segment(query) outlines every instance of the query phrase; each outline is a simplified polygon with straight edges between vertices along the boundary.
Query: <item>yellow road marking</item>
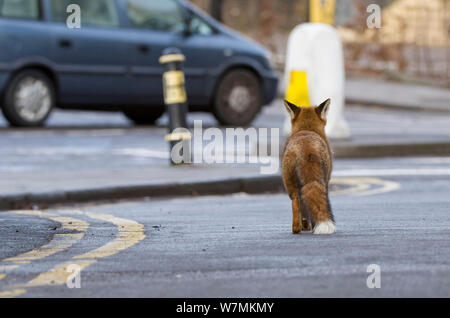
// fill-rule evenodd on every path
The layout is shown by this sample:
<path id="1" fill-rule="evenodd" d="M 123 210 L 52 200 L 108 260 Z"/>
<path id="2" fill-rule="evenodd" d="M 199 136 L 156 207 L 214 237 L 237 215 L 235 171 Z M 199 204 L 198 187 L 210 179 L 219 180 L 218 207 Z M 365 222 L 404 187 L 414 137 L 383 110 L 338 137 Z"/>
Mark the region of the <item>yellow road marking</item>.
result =
<path id="1" fill-rule="evenodd" d="M 329 184 L 342 185 L 350 186 L 347 188 L 339 190 L 332 190 L 330 194 L 339 195 L 352 194 L 357 192 L 366 190 L 370 188 L 370 184 L 365 183 L 361 183 L 360 181 L 352 179 L 332 179 Z"/>
<path id="2" fill-rule="evenodd" d="M 0 292 L 0 298 L 12 298 L 17 297 L 25 293 L 27 291 L 23 289 L 15 289 L 13 290 L 2 292 Z"/>
<path id="3" fill-rule="evenodd" d="M 396 183 L 396 182 L 384 180 L 376 178 L 369 178 L 354 177 L 350 178 L 333 178 L 330 182 L 330 184 L 340 185 L 343 184 L 351 187 L 340 190 L 335 190 L 331 191 L 331 194 L 336 195 L 348 195 L 350 194 L 358 196 L 372 195 L 387 192 L 394 191 L 400 188 L 400 184 Z"/>
<path id="4" fill-rule="evenodd" d="M 91 218 L 109 222 L 115 225 L 118 229 L 118 234 L 114 240 L 98 248 L 86 253 L 74 257 L 72 262 L 67 262 L 58 265 L 49 271 L 41 274 L 27 283 L 13 286 L 16 291 L 23 290 L 28 287 L 61 285 L 66 284 L 72 272 L 66 271 L 69 265 L 74 264 L 78 265 L 80 270 L 82 270 L 95 263 L 102 258 L 114 255 L 121 251 L 134 245 L 145 238 L 144 229 L 143 225 L 134 221 L 116 217 L 111 215 L 105 214 L 87 213 L 79 211 L 63 211 L 63 213 L 85 215 Z"/>
<path id="5" fill-rule="evenodd" d="M 4 266 L 0 265 L 0 272 L 7 272 L 20 266 L 17 265 L 10 265 Z"/>
<path id="6" fill-rule="evenodd" d="M 29 263 L 36 260 L 44 258 L 59 252 L 68 248 L 83 237 L 85 233 L 79 233 L 75 234 L 55 234 L 54 238 L 50 243 L 36 249 L 17 256 L 5 259 L 4 262 L 12 262 L 16 264 L 24 264 Z"/>
<path id="7" fill-rule="evenodd" d="M 91 218 L 110 222 L 117 226 L 118 232 L 116 239 L 101 247 L 85 254 L 74 257 L 76 259 L 80 259 L 101 258 L 113 255 L 134 245 L 145 238 L 144 230 L 144 226 L 134 221 L 103 214 L 85 213 Z"/>
<path id="8" fill-rule="evenodd" d="M 89 225 L 87 222 L 77 219 L 69 217 L 62 217 L 51 214 L 38 211 L 10 211 L 13 213 L 27 215 L 37 216 L 55 221 L 62 224 L 61 229 L 71 231 L 77 231 L 81 233 L 75 233 L 55 234 L 53 238 L 49 243 L 28 252 L 12 257 L 3 260 L 2 262 L 7 262 L 15 264 L 24 264 L 47 257 L 66 249 L 71 246 L 83 237 Z"/>
<path id="9" fill-rule="evenodd" d="M 2 262 L 9 265 L 0 265 L 0 272 L 7 272 L 19 267 L 20 264 L 26 264 L 52 255 L 62 251 L 68 248 L 81 239 L 84 235 L 90 223 L 74 218 L 57 216 L 53 214 L 30 210 L 30 211 L 21 210 L 23 211 L 9 211 L 12 213 L 32 216 L 36 216 L 52 220 L 61 224 L 61 229 L 68 231 L 76 231 L 80 233 L 71 233 L 55 234 L 50 242 L 40 247 L 13 257 L 2 260 Z M 17 290 L 13 291 L 0 292 L 0 298 L 7 297 L 15 297 L 24 293 L 24 290 Z M 0 280 L 7 276 L 5 273 L 0 273 Z"/>
<path id="10" fill-rule="evenodd" d="M 74 262 L 68 262 L 66 263 L 57 265 L 52 269 L 48 272 L 42 273 L 38 275 L 38 276 L 27 283 L 22 285 L 17 285 L 14 287 L 34 287 L 39 286 L 58 285 L 62 285 L 67 283 L 69 277 L 73 273 L 67 270 L 68 266 L 76 263 Z M 79 267 L 80 271 L 92 264 L 98 262 L 95 260 L 81 260 L 76 262 Z"/>
<path id="11" fill-rule="evenodd" d="M 355 194 L 359 196 L 368 195 L 372 195 L 394 191 L 400 189 L 400 184 L 396 182 L 378 179 L 373 179 L 371 183 L 376 184 L 380 186 L 379 188 L 376 188 L 361 192 L 362 193 L 360 193 Z"/>

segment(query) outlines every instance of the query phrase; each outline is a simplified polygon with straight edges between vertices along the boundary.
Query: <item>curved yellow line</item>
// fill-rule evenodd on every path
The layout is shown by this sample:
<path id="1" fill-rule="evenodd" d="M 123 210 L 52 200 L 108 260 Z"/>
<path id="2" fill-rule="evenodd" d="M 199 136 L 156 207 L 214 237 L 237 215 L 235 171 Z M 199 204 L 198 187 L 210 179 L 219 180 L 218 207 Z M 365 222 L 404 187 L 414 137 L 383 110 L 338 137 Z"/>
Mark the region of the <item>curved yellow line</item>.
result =
<path id="1" fill-rule="evenodd" d="M 370 184 L 365 183 L 360 181 L 355 178 L 348 178 L 343 179 L 332 179 L 329 184 L 341 185 L 343 184 L 351 187 L 340 190 L 334 190 L 330 191 L 331 194 L 336 195 L 344 195 L 351 194 L 366 190 L 370 188 Z"/>
<path id="2" fill-rule="evenodd" d="M 354 177 L 348 178 L 333 178 L 330 182 L 330 184 L 342 184 L 352 186 L 347 189 L 331 191 L 331 194 L 336 195 L 350 195 L 348 194 L 359 196 L 373 195 L 387 192 L 394 191 L 400 188 L 400 184 L 396 183 L 396 182 L 384 180 L 376 178 Z"/>
<path id="3" fill-rule="evenodd" d="M 74 257 L 74 259 L 97 259 L 113 255 L 134 245 L 145 238 L 144 230 L 144 226 L 134 221 L 103 214 L 85 213 L 91 218 L 105 221 L 113 223 L 118 229 L 118 234 L 116 239 L 99 248 L 84 254 Z"/>
<path id="4" fill-rule="evenodd" d="M 74 218 L 57 216 L 53 214 L 36 211 L 11 211 L 12 213 L 35 216 L 52 220 L 61 224 L 61 230 L 76 231 L 80 233 L 71 233 L 55 234 L 53 238 L 49 243 L 28 252 L 12 257 L 3 260 L 2 262 L 6 262 L 14 264 L 24 264 L 47 257 L 66 249 L 71 246 L 83 237 L 90 223 Z"/>
<path id="5" fill-rule="evenodd" d="M 2 292 L 0 292 L 0 298 L 12 298 L 17 297 L 27 292 L 26 291 L 25 289 L 15 289 L 13 290 Z"/>
<path id="6" fill-rule="evenodd" d="M 52 220 L 61 224 L 61 230 L 76 231 L 80 233 L 71 233 L 55 234 L 50 242 L 40 247 L 24 253 L 2 260 L 2 263 L 6 263 L 6 265 L 0 265 L 0 271 L 4 272 L 8 272 L 18 267 L 22 264 L 26 264 L 52 255 L 62 251 L 68 248 L 81 239 L 82 239 L 89 225 L 87 222 L 77 219 L 69 217 L 63 217 L 52 214 L 39 211 L 30 210 L 30 211 L 23 210 L 19 211 L 9 211 L 12 213 L 39 217 Z M 22 290 L 17 290 L 0 292 L 0 298 L 7 297 L 15 297 L 26 292 Z M 0 280 L 6 277 L 7 273 L 0 273 Z"/>
<path id="7" fill-rule="evenodd" d="M 22 285 L 13 286 L 18 290 L 18 288 L 23 288 L 40 286 L 65 285 L 72 273 L 67 270 L 68 266 L 73 264 L 78 265 L 80 271 L 95 263 L 100 259 L 106 257 L 111 256 L 134 245 L 145 238 L 144 229 L 143 225 L 131 220 L 116 217 L 111 215 L 105 214 L 87 213 L 79 211 L 67 211 L 64 213 L 75 214 L 81 214 L 86 215 L 91 218 L 109 222 L 114 224 L 117 227 L 118 231 L 117 237 L 112 241 L 98 248 L 86 253 L 73 257 L 73 262 L 67 262 L 58 265 L 49 271 L 38 275 L 38 276 L 27 283 Z"/>
<path id="8" fill-rule="evenodd" d="M 371 179 L 371 183 L 374 184 L 378 185 L 381 187 L 371 189 L 360 193 L 356 193 L 355 195 L 361 196 L 372 195 L 389 192 L 397 190 L 401 188 L 400 184 L 396 182 L 386 180 L 376 179 Z"/>
<path id="9" fill-rule="evenodd" d="M 72 275 L 72 272 L 68 271 L 68 267 L 73 264 L 78 265 L 80 271 L 96 262 L 96 260 L 82 260 L 75 262 L 69 262 L 57 265 L 49 271 L 40 274 L 36 277 L 25 284 L 13 286 L 16 287 L 22 287 L 24 288 L 29 287 L 44 286 L 61 285 L 66 284 L 68 280 L 70 275 Z"/>

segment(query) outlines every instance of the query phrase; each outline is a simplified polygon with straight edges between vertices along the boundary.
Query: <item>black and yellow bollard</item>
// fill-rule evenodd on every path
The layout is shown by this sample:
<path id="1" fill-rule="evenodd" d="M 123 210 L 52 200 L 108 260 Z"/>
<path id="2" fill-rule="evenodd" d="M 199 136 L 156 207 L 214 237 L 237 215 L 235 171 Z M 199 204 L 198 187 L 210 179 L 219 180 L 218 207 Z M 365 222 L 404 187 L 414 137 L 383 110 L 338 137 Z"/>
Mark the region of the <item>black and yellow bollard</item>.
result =
<path id="1" fill-rule="evenodd" d="M 179 49 L 175 48 L 168 48 L 163 51 L 159 61 L 162 64 L 166 65 L 166 70 L 163 75 L 163 80 L 164 100 L 169 118 L 169 132 L 165 139 L 170 143 L 170 159 L 172 164 L 177 165 L 175 164 L 191 163 L 191 140 L 192 136 L 187 127 L 187 99 L 185 87 L 185 77 L 182 68 L 182 64 L 186 59 Z"/>

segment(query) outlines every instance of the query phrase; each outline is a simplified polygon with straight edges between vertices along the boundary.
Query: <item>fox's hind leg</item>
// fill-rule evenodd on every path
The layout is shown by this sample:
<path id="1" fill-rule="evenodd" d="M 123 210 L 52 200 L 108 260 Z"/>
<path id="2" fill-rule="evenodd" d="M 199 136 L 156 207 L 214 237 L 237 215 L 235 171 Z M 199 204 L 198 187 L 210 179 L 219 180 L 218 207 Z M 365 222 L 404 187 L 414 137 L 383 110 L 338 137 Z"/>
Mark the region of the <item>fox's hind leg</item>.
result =
<path id="1" fill-rule="evenodd" d="M 309 220 L 305 218 L 302 218 L 302 230 L 305 231 L 311 231 L 311 225 Z"/>
<path id="2" fill-rule="evenodd" d="M 335 232 L 335 227 L 334 220 L 330 205 L 326 186 L 319 182 L 315 181 L 304 185 L 301 190 L 301 194 L 303 202 L 306 207 L 311 215 L 311 220 L 313 228 L 313 234 L 331 234 Z"/>
<path id="3" fill-rule="evenodd" d="M 293 215 L 292 230 L 293 234 L 299 234 L 301 231 L 301 222 L 300 224 L 301 218 L 300 209 L 298 196 L 297 195 L 293 195 L 292 198 L 292 211 Z"/>

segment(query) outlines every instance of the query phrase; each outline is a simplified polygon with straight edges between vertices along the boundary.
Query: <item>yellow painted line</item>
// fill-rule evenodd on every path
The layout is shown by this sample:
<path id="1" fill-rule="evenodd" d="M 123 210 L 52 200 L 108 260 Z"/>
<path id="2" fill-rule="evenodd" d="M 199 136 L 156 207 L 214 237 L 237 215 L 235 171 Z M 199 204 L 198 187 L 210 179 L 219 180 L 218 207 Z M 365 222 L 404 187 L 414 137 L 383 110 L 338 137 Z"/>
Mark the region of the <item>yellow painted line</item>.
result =
<path id="1" fill-rule="evenodd" d="M 87 222 L 77 219 L 69 217 L 61 217 L 53 214 L 36 211 L 10 211 L 13 213 L 40 217 L 52 220 L 61 224 L 61 230 L 77 231 L 81 233 L 78 233 L 55 234 L 53 238 L 49 243 L 28 252 L 12 257 L 3 260 L 2 263 L 23 264 L 29 263 L 33 261 L 41 259 L 62 251 L 68 248 L 78 241 L 84 236 L 85 232 L 89 225 Z"/>
<path id="2" fill-rule="evenodd" d="M 105 214 L 85 213 L 91 218 L 105 221 L 113 223 L 118 229 L 118 233 L 116 239 L 109 243 L 99 248 L 87 253 L 74 257 L 74 259 L 84 259 L 101 258 L 114 255 L 115 254 L 134 245 L 145 238 L 144 229 L 143 225 L 131 220 L 120 218 Z"/>
<path id="3" fill-rule="evenodd" d="M 9 211 L 12 213 L 39 217 L 52 220 L 61 224 L 61 230 L 72 231 L 76 231 L 80 233 L 69 233 L 55 234 L 50 242 L 40 247 L 18 255 L 4 259 L 1 263 L 7 265 L 0 265 L 0 275 L 0 279 L 3 279 L 7 274 L 5 273 L 17 268 L 22 264 L 26 264 L 52 255 L 62 251 L 70 247 L 81 239 L 82 239 L 90 223 L 75 218 L 58 216 L 56 215 L 39 211 L 29 210 L 19 210 L 17 211 Z M 24 290 L 20 289 L 20 290 L 0 292 L 0 298 L 7 297 L 15 297 L 24 293 Z"/>
<path id="4" fill-rule="evenodd" d="M 378 178 L 370 178 L 353 177 L 349 178 L 333 178 L 330 182 L 330 184 L 341 185 L 346 185 L 350 187 L 342 190 L 337 190 L 331 191 L 331 194 L 336 195 L 351 195 L 360 196 L 373 195 L 387 192 L 394 191 L 400 188 L 400 184 L 392 181 L 383 180 Z"/>
<path id="5" fill-rule="evenodd" d="M 18 265 L 5 265 L 7 266 L 0 265 L 0 272 L 7 272 L 12 270 L 20 266 Z"/>
<path id="6" fill-rule="evenodd" d="M 69 278 L 74 273 L 67 271 L 68 266 L 74 264 L 78 265 L 80 270 L 82 270 L 95 263 L 102 258 L 114 255 L 134 245 L 146 237 L 143 225 L 132 220 L 125 219 L 106 214 L 87 213 L 79 211 L 65 211 L 65 213 L 72 214 L 82 214 L 94 219 L 110 222 L 116 226 L 118 230 L 118 234 L 114 240 L 98 248 L 86 253 L 72 257 L 73 261 L 66 262 L 58 265 L 49 271 L 38 275 L 38 276 L 25 284 L 13 286 L 17 290 L 30 287 L 43 286 L 50 286 L 66 284 Z"/>
<path id="7" fill-rule="evenodd" d="M 357 193 L 361 191 L 367 190 L 370 188 L 370 184 L 367 183 L 362 181 L 357 178 L 341 178 L 337 179 L 331 179 L 330 184 L 340 185 L 344 185 L 349 187 L 341 190 L 335 190 L 331 191 L 331 194 L 336 195 L 344 195 Z"/>
<path id="8" fill-rule="evenodd" d="M 69 265 L 75 264 L 79 266 L 80 271 L 98 261 L 94 260 L 81 260 L 76 262 L 69 262 L 62 264 L 56 266 L 48 272 L 42 273 L 38 275 L 38 276 L 27 283 L 23 285 L 17 285 L 14 287 L 34 287 L 38 286 L 61 285 L 66 284 L 70 275 L 73 273 L 67 270 Z"/>
<path id="9" fill-rule="evenodd" d="M 400 184 L 396 182 L 378 179 L 373 179 L 371 180 L 372 184 L 375 184 L 380 186 L 380 187 L 372 189 L 358 193 L 355 194 L 359 196 L 368 195 L 372 195 L 389 192 L 397 190 L 401 188 Z"/>
<path id="10" fill-rule="evenodd" d="M 13 290 L 2 292 L 0 292 L 0 298 L 12 298 L 17 297 L 27 292 L 23 289 L 15 289 Z"/>

